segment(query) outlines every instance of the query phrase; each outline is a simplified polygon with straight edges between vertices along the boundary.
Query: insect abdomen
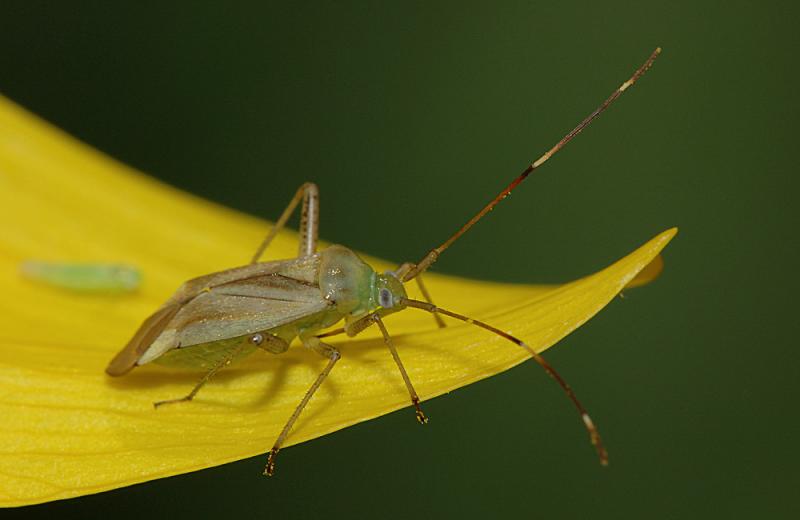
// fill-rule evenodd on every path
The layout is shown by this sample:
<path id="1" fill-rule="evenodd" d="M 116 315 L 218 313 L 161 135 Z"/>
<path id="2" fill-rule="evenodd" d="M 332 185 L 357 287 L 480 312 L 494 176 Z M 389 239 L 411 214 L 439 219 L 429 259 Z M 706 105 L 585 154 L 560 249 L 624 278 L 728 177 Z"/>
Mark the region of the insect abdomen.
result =
<path id="1" fill-rule="evenodd" d="M 195 345 L 189 347 L 173 349 L 156 358 L 153 362 L 162 365 L 174 367 L 209 370 L 213 368 L 229 355 L 232 350 L 241 347 L 241 351 L 232 357 L 229 362 L 234 363 L 252 354 L 258 348 L 249 340 L 250 336 L 246 336 Z"/>

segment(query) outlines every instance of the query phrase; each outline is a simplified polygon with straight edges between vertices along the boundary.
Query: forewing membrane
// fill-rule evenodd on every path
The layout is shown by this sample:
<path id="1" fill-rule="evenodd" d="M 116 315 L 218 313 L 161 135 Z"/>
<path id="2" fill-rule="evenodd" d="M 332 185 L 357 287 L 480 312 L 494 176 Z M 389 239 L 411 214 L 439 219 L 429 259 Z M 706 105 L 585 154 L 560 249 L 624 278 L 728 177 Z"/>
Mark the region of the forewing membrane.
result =
<path id="1" fill-rule="evenodd" d="M 120 376 L 128 372 L 134 367 L 145 352 L 163 332 L 165 328 L 181 309 L 181 304 L 173 303 L 164 306 L 145 320 L 129 342 L 112 360 L 106 368 L 106 372 L 112 376 Z"/>
<path id="2" fill-rule="evenodd" d="M 124 349 L 117 354 L 106 369 L 108 375 L 117 376 L 125 374 L 135 366 L 147 363 L 175 348 L 211 342 L 271 329 L 324 310 L 330 304 L 321 297 L 316 281 L 319 258 L 317 254 L 304 258 L 248 265 L 192 279 L 179 288 L 163 307 L 146 319 Z"/>
<path id="3" fill-rule="evenodd" d="M 323 310 L 327 307 L 327 302 L 321 298 L 318 288 L 280 277 L 270 276 L 249 283 L 215 288 L 198 296 L 186 305 L 175 317 L 168 327 L 176 331 L 177 346 L 182 347 L 244 335 L 266 330 L 298 320 Z"/>

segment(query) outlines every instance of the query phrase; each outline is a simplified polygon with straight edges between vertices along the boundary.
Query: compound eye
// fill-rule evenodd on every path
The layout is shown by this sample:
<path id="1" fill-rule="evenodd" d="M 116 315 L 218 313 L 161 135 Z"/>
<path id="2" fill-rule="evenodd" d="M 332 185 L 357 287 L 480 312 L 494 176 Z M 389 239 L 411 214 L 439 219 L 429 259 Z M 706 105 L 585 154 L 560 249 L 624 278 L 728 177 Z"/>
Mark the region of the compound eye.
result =
<path id="1" fill-rule="evenodd" d="M 393 299 L 391 293 L 388 289 L 384 288 L 379 291 L 379 304 L 384 308 L 391 308 L 393 305 Z"/>

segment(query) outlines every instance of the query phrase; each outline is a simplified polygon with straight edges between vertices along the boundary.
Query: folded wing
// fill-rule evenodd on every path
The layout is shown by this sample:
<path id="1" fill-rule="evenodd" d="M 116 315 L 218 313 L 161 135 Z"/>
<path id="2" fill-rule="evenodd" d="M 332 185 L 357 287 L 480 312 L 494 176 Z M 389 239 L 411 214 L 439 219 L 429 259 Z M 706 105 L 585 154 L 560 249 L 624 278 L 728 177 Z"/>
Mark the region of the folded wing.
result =
<path id="1" fill-rule="evenodd" d="M 135 366 L 144 364 L 157 358 L 169 350 L 241 336 L 271 329 L 293 322 L 324 310 L 331 304 L 321 296 L 318 286 L 304 277 L 297 278 L 276 272 L 256 274 L 199 290 L 195 295 L 186 295 L 183 301 L 174 298 L 145 320 L 128 344 L 111 362 L 105 371 L 110 375 L 117 376 L 125 374 Z M 184 288 L 175 294 L 186 294 Z"/>

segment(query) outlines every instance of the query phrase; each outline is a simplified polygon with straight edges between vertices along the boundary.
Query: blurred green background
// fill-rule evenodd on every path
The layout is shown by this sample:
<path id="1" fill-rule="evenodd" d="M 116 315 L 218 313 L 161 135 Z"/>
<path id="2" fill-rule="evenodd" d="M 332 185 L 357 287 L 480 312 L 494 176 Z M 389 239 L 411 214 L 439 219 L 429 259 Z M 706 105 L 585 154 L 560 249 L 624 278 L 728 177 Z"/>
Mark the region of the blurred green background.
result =
<path id="1" fill-rule="evenodd" d="M 566 281 L 599 269 L 671 225 L 682 229 L 665 253 L 667 271 L 653 286 L 627 294 L 547 354 L 576 389 L 600 426 L 611 455 L 611 466 L 599 467 L 574 412 L 555 384 L 531 363 L 425 404 L 432 423 L 421 429 L 408 409 L 284 451 L 277 479 L 260 478 L 264 457 L 83 498 L 7 511 L 1 515 L 230 518 L 353 517 L 399 518 L 517 516 L 618 518 L 797 518 L 798 502 L 796 300 L 797 224 L 797 8 L 787 3 L 723 2 L 631 2 L 373 3 L 37 2 L 4 0 L 0 9 L 0 92 L 99 149 L 175 186 L 264 218 L 276 217 L 301 181 L 316 181 L 322 190 L 322 237 L 391 260 L 413 260 L 438 243 L 609 94 L 660 44 L 665 51 L 651 72 L 615 106 L 444 256 L 435 270 L 477 278 L 528 283 Z"/>

